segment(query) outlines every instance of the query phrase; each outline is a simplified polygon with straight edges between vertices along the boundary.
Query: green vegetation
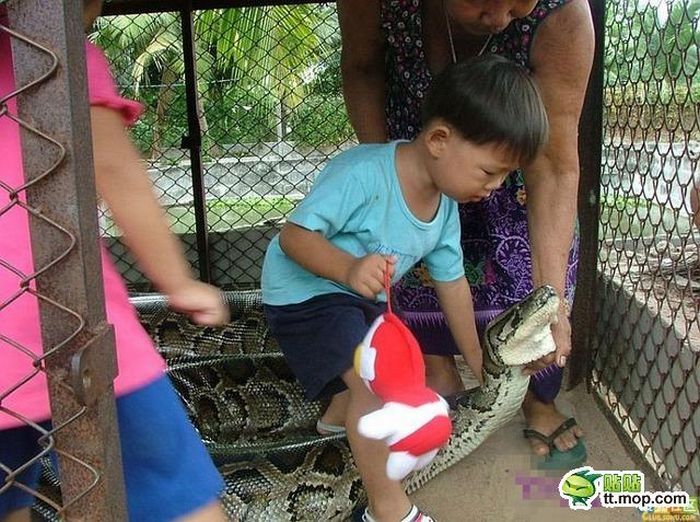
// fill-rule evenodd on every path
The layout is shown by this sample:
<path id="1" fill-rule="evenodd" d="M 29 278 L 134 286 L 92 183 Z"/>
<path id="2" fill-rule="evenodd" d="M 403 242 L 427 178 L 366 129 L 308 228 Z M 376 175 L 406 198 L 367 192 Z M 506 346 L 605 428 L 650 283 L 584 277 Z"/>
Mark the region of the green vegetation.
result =
<path id="1" fill-rule="evenodd" d="M 207 220 L 210 231 L 225 231 L 236 228 L 262 224 L 268 221 L 273 221 L 286 217 L 293 209 L 297 203 L 295 199 L 284 197 L 253 197 L 240 199 L 219 199 L 207 201 Z M 165 209 L 172 226 L 172 230 L 178 234 L 191 233 L 195 232 L 195 225 L 194 206 L 169 206 Z M 103 233 L 108 236 L 120 236 L 119 232 L 109 216 L 108 217 Z"/>
<path id="2" fill-rule="evenodd" d="M 604 239 L 620 239 L 659 235 L 672 231 L 676 235 L 683 235 L 689 232 L 691 224 L 690 217 L 676 209 L 660 205 L 645 198 L 607 195 L 601 199 L 599 238 Z"/>
<path id="3" fill-rule="evenodd" d="M 311 147 L 340 144 L 354 136 L 344 107 L 340 79 L 340 38 L 334 3 L 324 4 L 205 10 L 194 12 L 195 51 L 197 59 L 197 98 L 203 135 L 202 152 L 205 160 L 223 156 L 223 145 L 254 144 L 284 140 Z M 619 0 L 606 5 L 605 90 L 605 132 L 611 142 L 700 139 L 697 111 L 700 100 L 699 28 L 700 0 L 662 1 L 666 14 L 657 1 Z M 133 131 L 139 147 L 150 158 L 165 163 L 163 151 L 179 147 L 187 131 L 183 52 L 179 15 L 175 12 L 100 18 L 91 37 L 106 51 L 119 84 L 126 94 L 143 102 L 147 110 Z M 675 227 L 687 229 L 690 221 L 679 213 L 643 199 L 621 195 L 606 198 L 601 204 L 601 226 L 606 235 L 662 233 Z M 218 200 L 207 203 L 209 227 L 218 230 L 279 218 L 288 214 L 295 202 L 285 198 L 250 198 L 238 200 Z M 195 225 L 192 207 L 174 206 L 167 209 L 178 232 L 192 231 Z"/>
<path id="4" fill-rule="evenodd" d="M 625 136 L 629 140 L 665 140 L 700 139 L 700 128 L 697 121 L 697 107 L 700 102 L 700 34 L 698 22 L 700 15 L 700 0 L 686 0 L 646 2 L 635 0 L 621 0 L 607 4 L 606 43 L 604 60 L 605 74 L 605 116 L 609 134 Z"/>
<path id="5" fill-rule="evenodd" d="M 194 13 L 194 24 L 198 103 L 203 139 L 202 149 L 205 159 L 220 156 L 220 145 L 268 142 L 285 140 L 313 146 L 342 143 L 352 136 L 340 88 L 340 39 L 334 5 L 295 5 L 198 11 Z M 182 38 L 178 13 L 159 13 L 100 18 L 91 37 L 106 51 L 120 85 L 126 95 L 142 101 L 147 110 L 133 131 L 140 150 L 152 159 L 158 159 L 164 150 L 180 147 L 182 137 L 188 134 L 187 125 Z"/>

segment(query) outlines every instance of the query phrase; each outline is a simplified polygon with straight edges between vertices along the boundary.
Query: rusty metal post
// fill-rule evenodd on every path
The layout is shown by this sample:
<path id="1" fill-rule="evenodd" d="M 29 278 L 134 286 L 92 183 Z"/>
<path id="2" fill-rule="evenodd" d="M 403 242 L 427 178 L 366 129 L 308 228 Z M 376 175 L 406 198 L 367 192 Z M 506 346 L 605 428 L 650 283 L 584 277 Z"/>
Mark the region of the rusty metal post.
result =
<path id="1" fill-rule="evenodd" d="M 34 210 L 29 213 L 36 274 L 25 283 L 35 282 L 40 305 L 43 340 L 57 450 L 60 457 L 64 516 L 69 520 L 100 521 L 126 521 L 121 459 L 112 382 L 116 372 L 113 329 L 106 323 L 99 247 L 85 70 L 84 32 L 82 26 L 82 1 L 47 2 L 43 0 L 9 0 L 8 5 L 10 29 L 29 38 L 13 37 L 16 84 L 19 89 L 43 79 L 18 95 L 19 118 L 28 124 L 21 129 L 28 204 Z"/>
<path id="2" fill-rule="evenodd" d="M 187 110 L 188 134 L 182 138 L 182 149 L 188 149 L 192 173 L 192 184 L 198 257 L 198 264 L 200 279 L 205 282 L 212 283 L 208 236 L 206 193 L 202 163 L 201 150 L 202 136 L 200 122 L 200 109 L 199 104 L 196 71 L 196 55 L 195 51 L 193 17 L 190 2 L 186 2 L 180 11 L 182 33 L 183 55 L 185 70 L 185 86 Z"/>
<path id="3" fill-rule="evenodd" d="M 595 330 L 597 265 L 598 256 L 599 205 L 602 145 L 604 24 L 605 9 L 604 0 L 589 0 L 595 31 L 595 52 L 593 65 L 579 127 L 580 178 L 578 200 L 578 210 L 580 233 L 580 254 L 578 270 L 576 295 L 572 315 L 572 356 L 569 364 L 568 387 L 573 387 L 588 375 L 591 365 L 591 343 Z"/>
<path id="4" fill-rule="evenodd" d="M 198 10 L 249 7 L 259 7 L 279 5 L 296 5 L 320 3 L 329 3 L 328 0 L 323 1 L 315 0 L 112 0 L 104 5 L 103 15 L 112 15 L 177 11 L 187 8 L 193 11 Z"/>

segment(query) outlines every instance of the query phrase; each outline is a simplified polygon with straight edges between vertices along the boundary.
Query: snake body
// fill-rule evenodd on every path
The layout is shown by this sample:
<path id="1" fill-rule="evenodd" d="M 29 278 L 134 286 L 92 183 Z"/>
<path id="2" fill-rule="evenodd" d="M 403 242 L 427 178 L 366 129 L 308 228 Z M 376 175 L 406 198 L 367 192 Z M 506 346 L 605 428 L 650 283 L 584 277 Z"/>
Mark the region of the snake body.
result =
<path id="1" fill-rule="evenodd" d="M 529 377 L 521 372 L 522 365 L 535 360 L 553 351 L 555 347 L 549 324 L 556 320 L 559 303 L 558 295 L 552 287 L 544 286 L 537 289 L 522 301 L 499 315 L 486 328 L 482 343 L 484 351 L 484 384 L 473 393 L 468 395 L 458 404 L 453 422 L 453 435 L 429 466 L 407 477 L 403 483 L 410 494 L 436 475 L 467 456 L 491 434 L 510 420 L 520 408 L 529 384 Z"/>
<path id="2" fill-rule="evenodd" d="M 139 297 L 134 300 L 144 325 L 168 363 L 168 372 L 193 421 L 225 479 L 226 486 L 222 498 L 227 514 L 241 521 L 344 521 L 367 500 L 344 435 L 319 436 L 315 431 L 315 423 L 324 406 L 321 402 L 308 402 L 266 328 L 259 291 L 226 293 L 232 314 L 232 322 L 224 328 L 197 327 L 169 309 L 161 297 Z M 484 385 L 461 401 L 456 412 L 453 435 L 429 466 L 407 477 L 403 483 L 409 492 L 414 491 L 436 475 L 465 457 L 518 411 L 530 378 L 521 373 L 520 366 L 553 350 L 549 325 L 556 316 L 558 297 L 551 287 L 542 287 L 492 321 L 484 334 Z M 42 518 L 50 518 L 43 509 Z"/>

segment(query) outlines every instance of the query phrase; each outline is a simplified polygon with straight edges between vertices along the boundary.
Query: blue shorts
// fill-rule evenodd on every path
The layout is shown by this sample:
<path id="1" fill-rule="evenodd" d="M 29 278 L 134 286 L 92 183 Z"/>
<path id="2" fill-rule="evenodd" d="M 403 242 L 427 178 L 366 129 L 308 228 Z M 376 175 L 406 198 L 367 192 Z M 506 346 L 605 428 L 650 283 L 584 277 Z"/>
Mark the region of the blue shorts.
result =
<path id="1" fill-rule="evenodd" d="M 187 515 L 215 501 L 223 487 L 223 482 L 200 438 L 187 417 L 185 411 L 168 378 L 164 376 L 150 385 L 116 399 L 129 521 L 165 522 Z M 0 464 L 15 469 L 42 451 L 37 444 L 37 432 L 29 426 L 0 431 Z M 12 487 L 0 496 L 0 519 L 9 512 L 31 506 L 34 502 L 33 496 L 16 487 Z M 39 479 L 40 465 L 36 464 L 24 472 L 19 481 L 34 489 Z M 0 485 L 4 484 L 6 474 L 0 467 Z"/>
<path id="2" fill-rule="evenodd" d="M 342 374 L 353 366 L 354 351 L 366 334 L 373 321 L 386 310 L 386 303 L 379 303 L 342 293 L 320 295 L 298 304 L 278 306 L 265 305 L 264 309 L 270 332 L 276 338 L 288 364 L 304 389 L 307 397 L 313 400 L 343 391 L 346 387 L 341 378 Z"/>

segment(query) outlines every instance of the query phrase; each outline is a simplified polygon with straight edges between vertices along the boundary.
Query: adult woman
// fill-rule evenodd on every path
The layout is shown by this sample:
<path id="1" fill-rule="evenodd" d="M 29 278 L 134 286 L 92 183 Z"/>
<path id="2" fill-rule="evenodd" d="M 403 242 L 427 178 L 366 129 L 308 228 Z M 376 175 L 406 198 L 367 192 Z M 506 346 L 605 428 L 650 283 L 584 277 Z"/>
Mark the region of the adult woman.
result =
<path id="1" fill-rule="evenodd" d="M 550 139 L 540 155 L 525 170 L 513 172 L 502 187 L 486 201 L 460 206 L 465 262 L 480 326 L 531 290 L 534 285 L 551 284 L 563 298 L 558 323 L 552 327 L 557 352 L 528 366 L 535 374 L 523 407 L 529 429 L 525 431 L 537 455 L 545 456 L 546 466 L 567 466 L 585 460 L 581 429 L 557 410 L 553 400 L 561 385 L 562 370 L 571 349 L 568 303 L 573 295 L 578 243 L 574 238 L 578 178 L 577 127 L 592 62 L 594 43 L 590 9 L 584 0 L 366 0 L 362 2 L 338 0 L 343 45 L 342 62 L 344 93 L 351 121 L 361 142 L 381 142 L 390 139 L 413 137 L 420 127 L 420 103 L 433 75 L 451 62 L 485 52 L 499 53 L 529 68 L 538 84 L 550 121 Z M 452 394 L 462 387 L 454 365 L 452 342 L 430 284 L 418 268 L 399 285 L 396 298 L 424 349 L 431 383 L 444 395 Z"/>

